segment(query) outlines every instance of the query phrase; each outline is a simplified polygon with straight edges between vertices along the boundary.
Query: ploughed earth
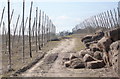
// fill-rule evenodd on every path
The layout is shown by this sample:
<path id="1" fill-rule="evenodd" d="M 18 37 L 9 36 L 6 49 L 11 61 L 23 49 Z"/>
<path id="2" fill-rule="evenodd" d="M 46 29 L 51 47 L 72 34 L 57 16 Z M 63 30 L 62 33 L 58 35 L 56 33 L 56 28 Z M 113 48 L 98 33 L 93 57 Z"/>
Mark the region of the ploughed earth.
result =
<path id="1" fill-rule="evenodd" d="M 76 53 L 73 51 L 76 46 L 76 39 L 72 38 L 68 38 L 70 39 L 61 40 L 61 42 L 58 46 L 53 49 L 49 51 L 45 54 L 44 58 L 43 58 L 36 64 L 34 66 L 23 73 L 22 73 L 19 75 L 17 76 L 32 77 L 116 77 L 115 73 L 110 69 L 112 68 L 104 67 L 95 69 L 83 68 L 76 69 L 67 67 L 65 67 L 64 62 L 64 60 L 62 59 L 69 57 L 72 53 Z"/>

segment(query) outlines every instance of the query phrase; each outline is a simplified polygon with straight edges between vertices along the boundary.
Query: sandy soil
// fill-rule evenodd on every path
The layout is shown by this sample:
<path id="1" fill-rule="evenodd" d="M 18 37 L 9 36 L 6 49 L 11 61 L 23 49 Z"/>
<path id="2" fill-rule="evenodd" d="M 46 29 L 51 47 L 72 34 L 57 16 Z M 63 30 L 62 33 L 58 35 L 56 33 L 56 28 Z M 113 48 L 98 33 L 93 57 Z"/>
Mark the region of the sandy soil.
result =
<path id="1" fill-rule="evenodd" d="M 64 56 L 68 56 L 69 54 L 75 52 L 71 50 L 73 50 L 75 46 L 75 42 L 76 40 L 72 38 L 73 39 L 68 39 L 62 40 L 62 42 L 57 47 L 53 49 L 48 52 L 47 53 L 44 58 L 40 61 L 34 66 L 30 69 L 18 76 L 31 77 L 113 77 L 116 75 L 113 75 L 114 73 L 108 69 L 107 68 L 95 69 L 85 69 L 87 68 L 79 69 L 72 69 L 64 67 L 63 63 L 62 62 L 62 61 L 64 57 Z"/>

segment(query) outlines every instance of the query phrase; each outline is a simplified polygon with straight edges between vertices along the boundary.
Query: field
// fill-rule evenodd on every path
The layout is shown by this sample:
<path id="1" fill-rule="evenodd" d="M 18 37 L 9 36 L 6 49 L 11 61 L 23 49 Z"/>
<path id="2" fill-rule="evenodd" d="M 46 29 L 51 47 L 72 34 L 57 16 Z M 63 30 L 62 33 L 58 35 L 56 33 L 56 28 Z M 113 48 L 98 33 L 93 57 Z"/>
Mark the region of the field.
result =
<path id="1" fill-rule="evenodd" d="M 8 63 L 8 59 L 9 61 L 8 56 L 8 52 L 4 52 L 7 50 L 3 50 L 2 55 L 3 72 L 4 74 L 2 75 L 7 76 L 8 76 L 12 74 L 21 68 L 28 65 L 30 63 L 34 61 L 36 60 L 34 59 L 36 59 L 44 54 L 50 50 L 51 50 L 55 47 L 57 46 L 60 41 L 50 41 L 46 43 L 44 47 L 43 46 L 41 50 L 38 49 L 38 52 L 36 52 L 36 47 L 35 43 L 32 43 L 32 51 L 33 57 L 31 58 L 29 54 L 29 46 L 27 42 L 25 45 L 25 56 L 24 61 L 23 63 L 22 52 L 22 45 L 21 44 L 23 43 L 15 43 L 14 41 L 14 48 L 12 50 L 12 65 L 13 71 L 8 71 L 8 65 L 9 67 Z M 5 49 L 5 46 L 2 48 Z"/>

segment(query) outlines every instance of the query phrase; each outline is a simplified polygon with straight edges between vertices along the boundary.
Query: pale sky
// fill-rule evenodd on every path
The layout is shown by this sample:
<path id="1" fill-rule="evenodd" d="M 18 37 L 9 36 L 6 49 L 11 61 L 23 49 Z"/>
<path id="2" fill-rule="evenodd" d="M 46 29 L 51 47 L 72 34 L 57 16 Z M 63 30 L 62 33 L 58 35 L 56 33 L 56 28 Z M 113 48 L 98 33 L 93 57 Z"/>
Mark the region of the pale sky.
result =
<path id="1" fill-rule="evenodd" d="M 120 0 L 35 0 L 33 1 L 33 5 L 32 20 L 33 20 L 35 16 L 35 11 L 37 6 L 39 10 L 41 9 L 43 11 L 49 16 L 54 24 L 55 24 L 57 31 L 58 32 L 65 30 L 67 30 L 71 31 L 74 26 L 78 24 L 85 19 L 97 14 L 108 10 L 112 10 L 118 6 L 118 1 Z M 11 0 L 11 10 L 14 9 L 14 13 L 13 18 L 11 25 L 15 24 L 17 17 L 20 14 L 22 17 L 22 0 Z M 2 10 L 5 5 L 5 11 L 4 20 L 6 23 L 7 26 L 7 0 L 0 0 L 0 17 L 1 19 L 2 11 Z M 25 9 L 25 18 L 29 16 L 30 4 L 30 0 L 26 0 Z M 19 24 L 20 26 L 20 21 Z"/>

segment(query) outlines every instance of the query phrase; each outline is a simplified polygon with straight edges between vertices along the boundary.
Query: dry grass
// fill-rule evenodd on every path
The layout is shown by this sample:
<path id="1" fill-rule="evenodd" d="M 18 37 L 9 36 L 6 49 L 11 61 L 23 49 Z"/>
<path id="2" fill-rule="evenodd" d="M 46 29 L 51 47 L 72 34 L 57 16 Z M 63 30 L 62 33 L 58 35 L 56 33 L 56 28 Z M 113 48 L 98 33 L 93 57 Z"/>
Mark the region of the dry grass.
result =
<path id="1" fill-rule="evenodd" d="M 70 39 L 68 38 L 74 38 L 75 40 L 75 46 L 73 50 L 75 52 L 79 51 L 83 49 L 85 49 L 85 45 L 81 42 L 81 38 L 85 36 L 87 34 L 72 34 L 74 35 L 69 35 L 64 37 L 63 39 L 66 38 Z"/>
<path id="2" fill-rule="evenodd" d="M 27 42 L 25 45 L 25 61 L 23 64 L 22 57 L 22 43 L 14 43 L 14 48 L 12 50 L 12 67 L 15 71 L 10 72 L 6 72 L 6 71 L 8 67 L 8 53 L 3 52 L 3 57 L 2 55 L 3 59 L 2 57 L 3 61 L 2 59 L 3 64 L 2 62 L 3 66 L 3 68 L 5 72 L 3 75 L 4 76 L 9 76 L 19 69 L 22 68 L 22 67 L 27 65 L 32 62 L 39 56 L 40 56 L 46 52 L 50 50 L 51 50 L 58 45 L 61 41 L 50 41 L 47 43 L 46 44 L 41 50 L 37 52 L 35 51 L 36 47 L 35 43 L 36 42 L 32 43 L 32 53 L 33 57 L 31 58 L 30 59 L 29 52 L 29 46 Z M 72 50 L 76 52 L 81 50 L 85 48 L 84 44 L 81 42 L 81 38 L 85 35 L 76 34 L 74 35 L 70 35 L 63 38 L 61 40 L 72 38 L 76 39 L 75 40 L 75 48 Z"/>
<path id="3" fill-rule="evenodd" d="M 81 38 L 85 35 L 81 34 L 75 34 L 71 37 L 75 38 L 75 45 L 74 50 L 75 52 L 80 51 L 80 50 L 85 49 L 85 45 L 81 42 Z"/>
<path id="4" fill-rule="evenodd" d="M 3 50 L 2 54 L 2 58 L 3 56 L 2 60 L 3 72 L 4 70 L 3 74 L 4 72 L 3 76 L 9 76 L 14 73 L 14 72 L 18 70 L 24 66 L 25 66 L 32 62 L 37 58 L 39 57 L 37 56 L 40 56 L 44 54 L 46 52 L 53 49 L 55 47 L 61 42 L 59 41 L 51 41 L 47 43 L 46 44 L 40 51 L 39 49 L 37 53 L 35 50 L 36 48 L 35 44 L 32 44 L 32 53 L 33 57 L 31 58 L 30 59 L 29 52 L 29 46 L 27 43 L 25 46 L 25 62 L 23 62 L 22 55 L 22 46 L 21 45 L 23 44 L 18 43 L 20 44 L 15 43 L 14 48 L 12 50 L 12 67 L 14 70 L 15 71 L 7 72 L 8 68 L 8 53 L 5 53 Z"/>

